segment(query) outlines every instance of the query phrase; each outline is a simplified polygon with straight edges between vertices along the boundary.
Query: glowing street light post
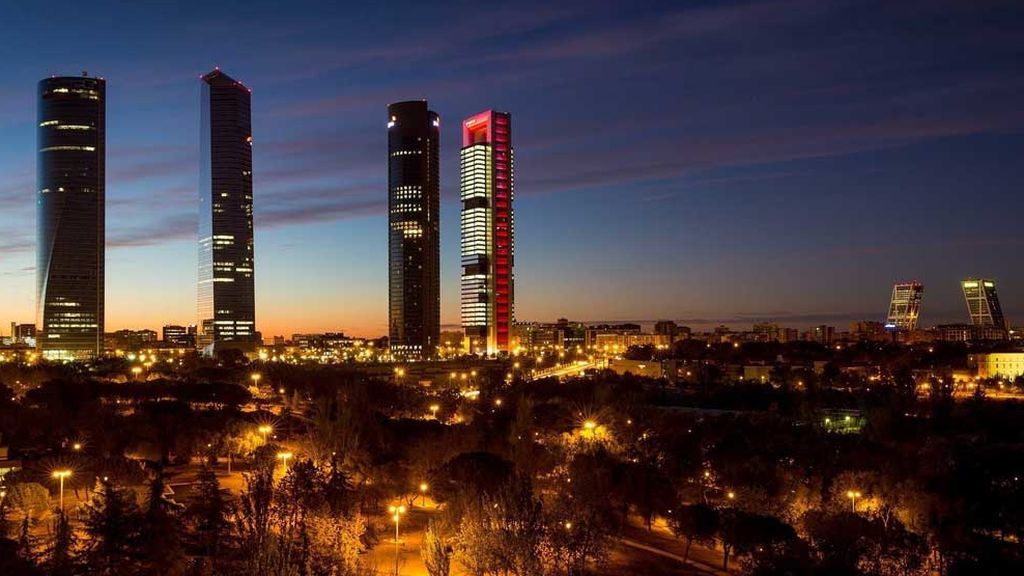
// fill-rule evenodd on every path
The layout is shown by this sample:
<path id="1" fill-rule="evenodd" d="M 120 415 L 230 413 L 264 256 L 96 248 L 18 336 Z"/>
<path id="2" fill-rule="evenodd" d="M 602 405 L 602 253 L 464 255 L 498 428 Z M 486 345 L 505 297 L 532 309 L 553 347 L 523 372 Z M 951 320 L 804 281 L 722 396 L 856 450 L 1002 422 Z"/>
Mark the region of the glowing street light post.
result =
<path id="1" fill-rule="evenodd" d="M 425 498 L 426 494 L 429 490 L 429 484 L 425 482 L 421 482 L 419 486 L 419 490 L 421 495 L 421 505 L 425 508 Z"/>
<path id="2" fill-rule="evenodd" d="M 432 404 L 429 408 L 433 418 L 436 420 L 437 418 L 437 413 L 439 409 L 440 408 L 438 404 Z"/>
<path id="3" fill-rule="evenodd" d="M 62 513 L 64 509 L 63 501 L 64 487 L 64 480 L 71 475 L 71 471 L 66 469 L 64 470 L 57 470 L 52 473 L 52 477 L 59 480 L 59 495 L 60 509 Z"/>
<path id="4" fill-rule="evenodd" d="M 392 518 L 395 524 L 395 572 L 396 576 L 399 576 L 399 558 L 400 550 L 399 527 L 401 516 L 406 512 L 406 508 L 403 504 L 397 506 L 393 505 L 389 507 L 389 511 L 392 515 Z"/>
<path id="5" fill-rule="evenodd" d="M 268 435 L 273 432 L 273 427 L 269 425 L 260 425 L 257 430 L 262 435 L 263 439 L 263 444 L 266 445 L 268 441 Z"/>
<path id="6" fill-rule="evenodd" d="M 250 379 L 252 380 L 253 384 L 253 386 L 258 388 L 259 382 L 262 377 L 260 373 L 254 373 L 250 375 Z"/>
<path id="7" fill-rule="evenodd" d="M 292 452 L 278 452 L 277 457 L 283 461 L 285 476 L 288 471 L 288 460 L 293 456 Z"/>
<path id="8" fill-rule="evenodd" d="M 851 501 L 851 509 L 853 513 L 856 513 L 856 499 L 862 496 L 859 491 L 854 491 L 850 490 L 852 491 L 847 491 L 846 495 Z"/>

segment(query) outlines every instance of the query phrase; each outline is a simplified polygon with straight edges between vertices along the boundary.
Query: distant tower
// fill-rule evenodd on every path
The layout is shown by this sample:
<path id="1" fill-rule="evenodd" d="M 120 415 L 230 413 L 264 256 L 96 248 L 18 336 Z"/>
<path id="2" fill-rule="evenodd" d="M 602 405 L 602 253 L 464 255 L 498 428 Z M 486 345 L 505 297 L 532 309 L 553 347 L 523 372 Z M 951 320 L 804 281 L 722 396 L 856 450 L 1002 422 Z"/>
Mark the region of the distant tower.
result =
<path id="1" fill-rule="evenodd" d="M 461 317 L 471 352 L 492 354 L 509 351 L 510 330 L 514 317 L 514 203 L 513 155 L 510 114 L 489 110 L 472 116 L 463 122 L 463 147 L 461 152 L 460 185 L 463 205 L 461 215 L 461 265 L 463 269 L 461 285 Z"/>
<path id="2" fill-rule="evenodd" d="M 211 353 L 220 348 L 249 349 L 256 343 L 255 315 L 251 105 L 251 91 L 245 86 L 217 69 L 202 77 L 201 120 L 198 298 L 198 329 L 197 344 Z"/>
<path id="3" fill-rule="evenodd" d="M 969 278 L 962 281 L 961 285 L 968 309 L 972 326 L 993 326 L 1003 329 L 1007 327 L 998 298 L 994 280 Z"/>
<path id="4" fill-rule="evenodd" d="M 102 352 L 104 328 L 105 174 L 105 80 L 84 75 L 79 77 L 53 77 L 42 80 L 38 86 L 37 241 L 37 346 L 43 357 L 61 360 L 87 359 Z"/>
<path id="5" fill-rule="evenodd" d="M 886 328 L 891 330 L 912 331 L 917 328 L 923 293 L 923 284 L 916 282 L 895 284 L 892 292 L 891 301 L 887 317 Z"/>
<path id="6" fill-rule="evenodd" d="M 439 115 L 429 109 L 426 100 L 392 103 L 388 108 L 389 291 L 389 342 L 392 353 L 403 358 L 429 358 L 433 356 L 440 339 L 439 142 Z"/>

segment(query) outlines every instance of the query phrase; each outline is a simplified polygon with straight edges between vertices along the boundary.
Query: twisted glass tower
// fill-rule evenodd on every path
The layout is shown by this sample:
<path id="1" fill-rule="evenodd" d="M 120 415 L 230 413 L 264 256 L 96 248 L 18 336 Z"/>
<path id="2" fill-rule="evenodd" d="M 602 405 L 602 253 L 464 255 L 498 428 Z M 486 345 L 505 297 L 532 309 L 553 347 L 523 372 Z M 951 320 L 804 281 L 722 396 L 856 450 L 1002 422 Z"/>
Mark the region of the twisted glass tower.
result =
<path id="1" fill-rule="evenodd" d="M 405 101 L 388 106 L 388 135 L 389 273 L 389 338 L 392 355 L 408 358 L 428 358 L 434 355 L 440 336 L 439 203 L 439 116 L 428 108 L 427 101 Z"/>
<path id="2" fill-rule="evenodd" d="M 53 77 L 42 80 L 38 86 L 37 239 L 37 346 L 44 358 L 59 360 L 76 360 L 94 357 L 102 351 L 104 326 L 105 170 L 105 80 L 84 75 L 80 77 Z"/>
<path id="3" fill-rule="evenodd" d="M 251 349 L 256 342 L 255 317 L 251 105 L 251 91 L 245 86 L 217 69 L 202 77 L 201 121 L 198 298 L 197 344 L 211 354 L 218 348 Z"/>

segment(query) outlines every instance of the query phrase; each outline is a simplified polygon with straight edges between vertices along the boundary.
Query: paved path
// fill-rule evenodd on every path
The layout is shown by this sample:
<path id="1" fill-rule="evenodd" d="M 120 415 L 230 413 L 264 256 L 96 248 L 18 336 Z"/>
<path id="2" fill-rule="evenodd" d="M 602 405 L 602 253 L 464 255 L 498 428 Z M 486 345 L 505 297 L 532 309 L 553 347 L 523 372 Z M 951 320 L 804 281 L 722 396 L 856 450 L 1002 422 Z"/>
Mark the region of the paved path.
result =
<path id="1" fill-rule="evenodd" d="M 644 544 L 628 538 L 620 538 L 619 541 L 626 546 L 651 553 L 666 558 L 672 559 L 684 564 L 687 564 L 697 569 L 698 573 L 703 574 L 712 574 L 718 576 L 729 576 L 730 574 L 693 558 L 686 559 L 682 556 L 676 554 L 665 550 Z"/>

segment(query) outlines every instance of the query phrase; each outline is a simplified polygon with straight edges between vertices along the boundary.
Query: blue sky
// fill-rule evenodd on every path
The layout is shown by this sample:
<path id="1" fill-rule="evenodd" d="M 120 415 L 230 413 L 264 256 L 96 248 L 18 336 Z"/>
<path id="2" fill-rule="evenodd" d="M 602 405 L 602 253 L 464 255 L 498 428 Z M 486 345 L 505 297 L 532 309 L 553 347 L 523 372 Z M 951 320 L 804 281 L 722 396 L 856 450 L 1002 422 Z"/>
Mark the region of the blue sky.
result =
<path id="1" fill-rule="evenodd" d="M 1024 135 L 1024 11 L 1017 2 L 888 2 L 793 0 L 754 2 L 381 2 L 352 6 L 334 2 L 18 2 L 4 8 L 0 38 L 0 320 L 32 321 L 34 306 L 35 83 L 46 75 L 89 72 L 107 78 L 107 330 L 194 322 L 199 76 L 217 65 L 253 89 L 258 328 L 266 335 L 328 330 L 378 336 L 386 331 L 386 105 L 393 101 L 425 97 L 442 118 L 442 321 L 458 323 L 458 156 L 460 119 L 489 107 L 512 112 L 516 152 L 517 316 L 529 320 L 676 319 L 698 326 L 772 319 L 792 325 L 882 318 L 893 281 L 915 279 L 925 283 L 924 324 L 967 320 L 956 282 L 969 274 L 996 278 L 1010 320 L 1024 324 L 1024 271 L 1020 265 Z"/>

